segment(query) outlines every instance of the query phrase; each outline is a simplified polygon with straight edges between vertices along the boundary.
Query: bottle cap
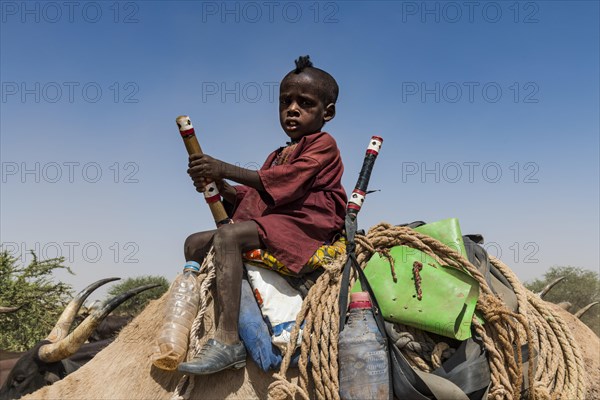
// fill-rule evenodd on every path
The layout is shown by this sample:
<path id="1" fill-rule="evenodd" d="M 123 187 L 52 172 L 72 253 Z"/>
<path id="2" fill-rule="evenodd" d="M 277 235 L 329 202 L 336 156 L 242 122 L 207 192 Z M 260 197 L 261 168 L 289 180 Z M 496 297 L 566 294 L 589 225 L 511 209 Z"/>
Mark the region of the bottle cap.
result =
<path id="1" fill-rule="evenodd" d="M 365 291 L 361 292 L 359 292 L 351 293 L 350 298 L 350 303 L 349 307 L 350 309 L 361 308 L 371 308 L 371 303 L 369 294 Z"/>
<path id="2" fill-rule="evenodd" d="M 195 272 L 199 272 L 200 268 L 200 264 L 194 261 L 186 261 L 186 263 L 184 267 L 184 271 L 189 270 L 191 270 Z"/>
<path id="3" fill-rule="evenodd" d="M 369 293 L 365 291 L 360 291 L 362 292 L 355 292 L 350 294 L 350 302 L 370 302 L 370 298 Z"/>

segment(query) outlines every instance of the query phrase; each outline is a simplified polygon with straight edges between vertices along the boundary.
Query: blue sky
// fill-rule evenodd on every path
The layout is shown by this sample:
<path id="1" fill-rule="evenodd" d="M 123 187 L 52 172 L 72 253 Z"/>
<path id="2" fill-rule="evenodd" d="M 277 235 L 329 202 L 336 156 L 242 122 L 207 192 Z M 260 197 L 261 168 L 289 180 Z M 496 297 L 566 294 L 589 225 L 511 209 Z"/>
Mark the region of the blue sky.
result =
<path id="1" fill-rule="evenodd" d="M 58 275 L 79 289 L 95 279 L 110 276 L 164 275 L 171 280 L 183 265 L 182 243 L 188 234 L 212 228 L 211 215 L 186 174 L 187 157 L 174 121 L 179 114 L 190 114 L 205 152 L 226 161 L 256 168 L 270 151 L 286 142 L 277 117 L 277 85 L 299 55 L 309 54 L 316 65 L 330 72 L 341 86 L 336 118 L 325 127 L 337 139 L 345 165 L 344 186 L 349 193 L 353 188 L 370 135 L 381 135 L 385 141 L 370 186 L 381 191 L 368 196 L 358 223 L 365 229 L 381 221 L 397 223 L 458 217 L 464 233 L 482 233 L 490 253 L 501 256 L 524 281 L 540 276 L 552 265 L 570 265 L 599 271 L 599 7 L 596 1 L 386 2 L 210 2 L 174 1 L 26 2 L 2 1 L 0 11 L 1 148 L 2 176 L 0 233 L 2 246 L 27 263 L 27 249 L 38 249 L 40 256 L 64 255 L 76 275 Z"/>

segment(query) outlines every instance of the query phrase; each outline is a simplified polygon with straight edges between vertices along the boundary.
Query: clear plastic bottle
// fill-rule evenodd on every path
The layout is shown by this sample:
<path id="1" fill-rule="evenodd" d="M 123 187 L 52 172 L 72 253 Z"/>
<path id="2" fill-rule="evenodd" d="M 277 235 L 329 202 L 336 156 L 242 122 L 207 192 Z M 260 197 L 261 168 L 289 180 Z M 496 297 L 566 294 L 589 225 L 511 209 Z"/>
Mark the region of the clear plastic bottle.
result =
<path id="1" fill-rule="evenodd" d="M 388 399 L 391 388 L 389 384 L 389 358 L 385 339 L 379 331 L 372 312 L 370 299 L 367 292 L 351 293 L 348 317 L 344 330 L 339 334 L 339 348 L 338 352 L 340 377 L 340 397 L 345 400 L 356 399 Z"/>
<path id="2" fill-rule="evenodd" d="M 157 367 L 162 369 L 171 371 L 176 369 L 187 353 L 189 333 L 197 313 L 199 298 L 199 285 L 197 281 L 200 265 L 193 261 L 187 261 L 182 274 L 177 276 L 171 287 L 165 309 L 164 320 L 157 339 L 158 348 L 152 358 L 153 364 Z"/>

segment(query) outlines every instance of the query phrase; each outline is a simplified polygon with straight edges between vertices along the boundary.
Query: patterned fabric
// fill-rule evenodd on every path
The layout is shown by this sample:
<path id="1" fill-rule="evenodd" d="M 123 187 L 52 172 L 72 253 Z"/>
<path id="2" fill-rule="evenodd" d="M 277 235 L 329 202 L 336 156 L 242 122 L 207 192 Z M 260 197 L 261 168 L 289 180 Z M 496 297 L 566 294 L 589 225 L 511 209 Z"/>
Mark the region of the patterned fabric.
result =
<path id="1" fill-rule="evenodd" d="M 319 248 L 317 250 L 305 266 L 306 267 L 313 271 L 321 267 L 341 255 L 344 255 L 346 250 L 346 239 L 343 236 L 331 244 L 325 244 Z M 274 257 L 271 253 L 263 249 L 254 249 L 243 254 L 243 259 L 253 265 L 275 271 L 284 275 L 292 276 L 296 276 L 297 274 L 291 271 Z"/>
<path id="2" fill-rule="evenodd" d="M 279 151 L 275 159 L 272 164 L 272 166 L 279 165 L 283 165 L 288 163 L 289 157 L 290 155 L 298 145 L 298 142 L 290 142 L 286 147 L 282 147 Z"/>

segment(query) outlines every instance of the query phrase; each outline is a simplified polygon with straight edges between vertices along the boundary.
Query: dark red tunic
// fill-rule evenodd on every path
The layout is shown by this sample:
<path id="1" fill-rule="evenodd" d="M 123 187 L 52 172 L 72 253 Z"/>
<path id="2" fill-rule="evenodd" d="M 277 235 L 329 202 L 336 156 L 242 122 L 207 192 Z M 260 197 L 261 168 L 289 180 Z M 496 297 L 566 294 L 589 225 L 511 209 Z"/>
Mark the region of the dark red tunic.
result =
<path id="1" fill-rule="evenodd" d="M 260 238 L 271 253 L 291 271 L 298 272 L 322 244 L 329 241 L 343 228 L 347 198 L 341 182 L 343 166 L 339 150 L 333 137 L 324 131 L 302 137 L 284 165 L 272 165 L 279 151 L 271 153 L 259 171 L 259 175 L 266 192 L 259 192 L 251 187 L 236 185 L 237 197 L 232 217 L 235 222 L 253 220 L 258 224 Z"/>

